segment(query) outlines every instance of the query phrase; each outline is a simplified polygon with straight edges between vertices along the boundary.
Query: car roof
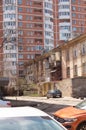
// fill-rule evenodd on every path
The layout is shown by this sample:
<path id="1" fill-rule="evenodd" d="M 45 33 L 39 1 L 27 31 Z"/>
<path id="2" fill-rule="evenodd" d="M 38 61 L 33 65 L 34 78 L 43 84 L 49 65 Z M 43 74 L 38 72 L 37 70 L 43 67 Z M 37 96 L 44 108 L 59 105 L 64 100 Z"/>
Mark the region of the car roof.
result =
<path id="1" fill-rule="evenodd" d="M 5 108 L 7 107 L 3 108 L 0 108 L 0 118 L 3 117 L 24 117 L 28 116 L 26 117 L 37 116 L 50 116 L 48 114 L 38 109 L 33 107 L 27 107 L 29 106 L 25 107 L 11 107 L 7 108 L 9 107 Z"/>

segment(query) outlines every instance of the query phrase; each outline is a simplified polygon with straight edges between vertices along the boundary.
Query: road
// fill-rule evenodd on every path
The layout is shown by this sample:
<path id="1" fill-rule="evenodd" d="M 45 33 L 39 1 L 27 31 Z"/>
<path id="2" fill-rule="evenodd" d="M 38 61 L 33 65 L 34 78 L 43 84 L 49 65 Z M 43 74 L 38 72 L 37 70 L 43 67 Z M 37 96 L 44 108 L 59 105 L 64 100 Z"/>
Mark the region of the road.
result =
<path id="1" fill-rule="evenodd" d="M 38 102 L 42 102 L 52 104 L 53 103 L 54 104 L 58 104 L 71 105 L 75 105 L 81 101 L 83 100 L 79 99 L 78 99 L 70 97 L 54 98 L 47 99 L 46 97 L 36 97 L 22 96 L 17 97 L 13 96 L 15 97 L 6 97 L 4 98 L 14 100 L 18 100 L 22 101 L 20 100 L 27 101 L 31 101 Z"/>
<path id="2" fill-rule="evenodd" d="M 52 98 L 48 99 L 45 97 L 33 97 L 25 96 L 21 96 L 19 97 L 6 97 L 6 100 L 11 100 L 12 104 L 12 106 L 32 106 L 40 109 L 50 114 L 51 114 L 57 110 L 58 110 L 65 107 L 72 105 L 73 106 L 82 101 L 81 99 L 77 99 L 70 97 L 56 98 Z"/>

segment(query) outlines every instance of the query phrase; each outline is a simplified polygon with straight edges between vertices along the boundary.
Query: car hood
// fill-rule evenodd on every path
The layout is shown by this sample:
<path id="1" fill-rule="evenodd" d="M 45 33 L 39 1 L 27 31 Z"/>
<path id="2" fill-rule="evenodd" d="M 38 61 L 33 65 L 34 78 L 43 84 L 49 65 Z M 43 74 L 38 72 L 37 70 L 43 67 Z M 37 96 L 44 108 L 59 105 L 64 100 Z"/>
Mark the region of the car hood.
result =
<path id="1" fill-rule="evenodd" d="M 86 110 L 79 109 L 74 107 L 67 107 L 63 109 L 61 109 L 59 110 L 54 113 L 54 115 L 59 117 L 64 118 L 76 117 L 82 114 L 85 114 L 86 112 Z"/>

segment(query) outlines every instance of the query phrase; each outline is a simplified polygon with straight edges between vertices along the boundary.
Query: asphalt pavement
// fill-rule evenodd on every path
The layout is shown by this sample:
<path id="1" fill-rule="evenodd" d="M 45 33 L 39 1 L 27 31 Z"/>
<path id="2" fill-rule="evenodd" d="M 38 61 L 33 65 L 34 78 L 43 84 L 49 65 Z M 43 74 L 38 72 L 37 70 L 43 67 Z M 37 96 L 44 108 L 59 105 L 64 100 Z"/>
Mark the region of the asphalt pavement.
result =
<path id="1" fill-rule="evenodd" d="M 70 97 L 55 98 L 46 99 L 48 98 L 44 97 L 34 97 L 24 96 L 20 96 L 18 97 L 5 97 L 5 100 L 9 100 L 13 103 L 12 104 L 13 107 L 18 106 L 16 107 L 23 106 L 30 106 L 38 108 L 50 114 L 51 114 L 57 110 L 58 110 L 65 107 L 73 105 L 71 106 L 74 106 L 83 100 L 79 99 L 78 99 Z"/>

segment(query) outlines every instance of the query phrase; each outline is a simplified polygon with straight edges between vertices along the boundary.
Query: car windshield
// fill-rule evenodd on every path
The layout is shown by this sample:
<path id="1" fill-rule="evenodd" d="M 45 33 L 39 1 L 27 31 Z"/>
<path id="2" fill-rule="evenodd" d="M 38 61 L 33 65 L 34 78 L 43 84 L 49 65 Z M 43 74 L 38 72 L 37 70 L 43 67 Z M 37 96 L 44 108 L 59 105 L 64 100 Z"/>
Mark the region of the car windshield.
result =
<path id="1" fill-rule="evenodd" d="M 75 106 L 77 108 L 86 110 L 86 100 L 85 100 L 81 102 Z"/>
<path id="2" fill-rule="evenodd" d="M 64 130 L 64 128 L 59 125 L 60 124 L 56 122 L 49 117 L 14 117 L 12 118 L 0 118 L 0 130 Z"/>
<path id="3" fill-rule="evenodd" d="M 53 93 L 60 92 L 60 90 L 49 90 L 48 93 Z"/>
<path id="4" fill-rule="evenodd" d="M 56 91 L 54 90 L 49 90 L 48 93 L 54 93 Z"/>

